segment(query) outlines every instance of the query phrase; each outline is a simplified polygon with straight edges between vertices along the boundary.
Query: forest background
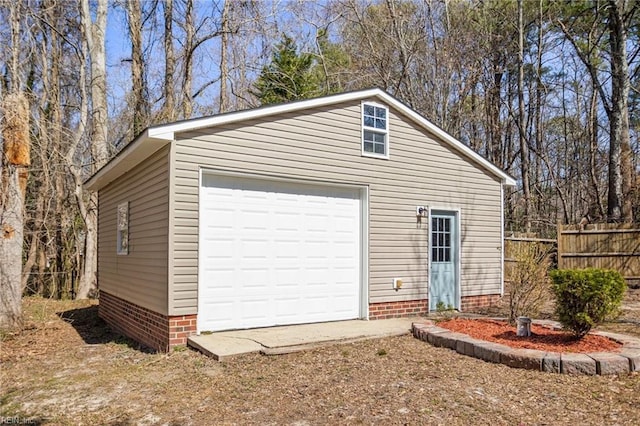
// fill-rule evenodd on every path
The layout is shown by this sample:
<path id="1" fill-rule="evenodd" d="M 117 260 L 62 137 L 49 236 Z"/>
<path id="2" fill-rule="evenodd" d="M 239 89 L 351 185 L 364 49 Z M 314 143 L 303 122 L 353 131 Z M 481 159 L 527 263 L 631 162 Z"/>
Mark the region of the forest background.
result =
<path id="1" fill-rule="evenodd" d="M 536 0 L 465 1 L 461 0 L 329 0 L 323 1 L 281 0 L 148 0 L 0 0 L 0 99 L 2 160 L 0 190 L 0 326 L 19 324 L 19 298 L 26 293 L 58 298 L 86 298 L 96 291 L 97 195 L 85 191 L 81 183 L 150 125 L 371 87 L 382 88 L 516 178 L 519 186 L 504 193 L 505 231 L 533 233 L 542 237 L 554 237 L 557 222 L 632 222 L 640 216 L 640 144 L 637 133 L 640 116 L 640 4 L 634 0 L 586 0 L 573 2 Z"/>

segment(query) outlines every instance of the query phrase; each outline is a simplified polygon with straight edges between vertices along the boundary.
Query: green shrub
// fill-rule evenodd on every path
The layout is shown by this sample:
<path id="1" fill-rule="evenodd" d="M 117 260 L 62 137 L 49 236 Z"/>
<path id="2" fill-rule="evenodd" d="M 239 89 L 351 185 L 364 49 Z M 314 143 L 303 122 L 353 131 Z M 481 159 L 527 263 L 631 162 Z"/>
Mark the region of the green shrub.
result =
<path id="1" fill-rule="evenodd" d="M 583 337 L 595 326 L 616 315 L 619 311 L 620 305 L 626 289 L 626 283 L 618 271 L 591 268 L 580 270 L 556 270 L 549 273 L 553 283 L 553 289 L 556 300 L 556 313 L 564 328 L 572 332 L 579 338 Z"/>

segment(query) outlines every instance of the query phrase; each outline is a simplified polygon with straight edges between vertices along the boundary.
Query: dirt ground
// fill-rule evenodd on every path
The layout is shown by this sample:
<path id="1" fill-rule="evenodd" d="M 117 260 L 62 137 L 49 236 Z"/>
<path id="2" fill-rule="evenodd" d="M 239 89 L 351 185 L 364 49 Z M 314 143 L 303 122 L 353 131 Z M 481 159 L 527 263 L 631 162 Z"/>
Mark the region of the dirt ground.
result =
<path id="1" fill-rule="evenodd" d="M 408 335 L 339 345 L 280 356 L 244 355 L 221 364 L 189 349 L 166 354 L 145 353 L 130 341 L 113 334 L 97 317 L 95 302 L 70 302 L 27 298 L 24 303 L 29 325 L 20 335 L 3 335 L 0 350 L 0 423 L 80 425 L 212 425 L 216 424 L 313 425 L 355 424 L 408 425 L 438 424 L 457 425 L 481 424 L 504 425 L 640 425 L 640 374 L 617 376 L 569 376 L 513 369 L 460 355 L 448 349 L 435 348 Z M 640 336 L 640 291 L 632 291 L 627 298 L 621 322 L 607 324 L 604 328 Z"/>

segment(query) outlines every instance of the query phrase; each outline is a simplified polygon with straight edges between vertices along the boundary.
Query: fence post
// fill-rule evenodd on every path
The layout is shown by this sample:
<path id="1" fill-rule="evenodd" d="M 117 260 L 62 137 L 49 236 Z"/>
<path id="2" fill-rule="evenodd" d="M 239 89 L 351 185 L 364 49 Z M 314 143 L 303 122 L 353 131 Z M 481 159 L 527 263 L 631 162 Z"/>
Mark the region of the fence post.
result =
<path id="1" fill-rule="evenodd" d="M 564 268 L 563 259 L 563 255 L 562 257 L 564 247 L 563 240 L 562 227 L 562 223 L 558 220 L 557 227 L 557 257 L 558 269 L 562 269 Z"/>

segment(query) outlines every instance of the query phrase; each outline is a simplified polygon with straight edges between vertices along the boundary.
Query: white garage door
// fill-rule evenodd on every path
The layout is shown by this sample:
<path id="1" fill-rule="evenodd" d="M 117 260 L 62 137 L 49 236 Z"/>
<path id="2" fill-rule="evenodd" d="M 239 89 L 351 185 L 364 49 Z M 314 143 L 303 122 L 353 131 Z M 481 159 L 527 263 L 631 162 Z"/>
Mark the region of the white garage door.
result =
<path id="1" fill-rule="evenodd" d="M 360 317 L 360 232 L 361 203 L 358 189 L 328 187 L 231 177 L 214 176 L 203 174 L 200 196 L 200 234 L 198 314 L 198 332 L 350 319 Z"/>

